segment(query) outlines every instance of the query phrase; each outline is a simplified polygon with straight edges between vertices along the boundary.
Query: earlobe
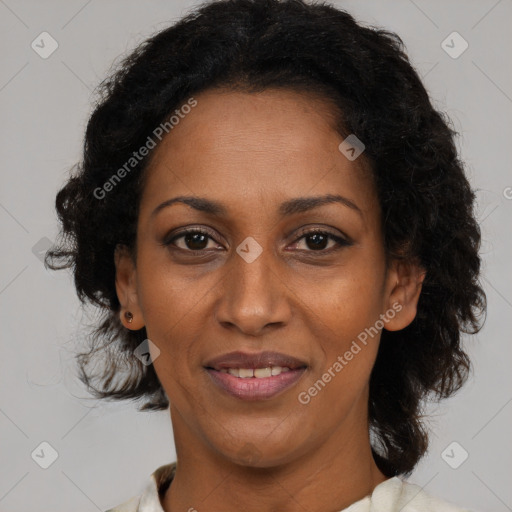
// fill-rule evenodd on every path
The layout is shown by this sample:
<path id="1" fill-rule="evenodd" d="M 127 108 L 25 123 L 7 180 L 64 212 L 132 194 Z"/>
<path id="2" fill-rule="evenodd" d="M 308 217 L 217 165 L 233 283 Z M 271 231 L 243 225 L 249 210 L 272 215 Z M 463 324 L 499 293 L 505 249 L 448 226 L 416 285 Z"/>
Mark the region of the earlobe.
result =
<path id="1" fill-rule="evenodd" d="M 410 262 L 396 261 L 390 271 L 389 279 L 391 283 L 388 298 L 388 308 L 393 308 L 397 313 L 386 323 L 385 328 L 390 331 L 395 331 L 403 329 L 409 325 L 416 317 L 418 301 L 421 293 L 422 285 L 426 275 L 426 272 L 418 262 Z"/>
<path id="2" fill-rule="evenodd" d="M 115 283 L 117 296 L 121 306 L 119 314 L 121 322 L 124 326 L 132 330 L 138 330 L 144 327 L 144 321 L 139 304 L 136 283 L 136 269 L 131 252 L 127 246 L 120 244 L 115 247 L 114 257 L 116 272 Z"/>

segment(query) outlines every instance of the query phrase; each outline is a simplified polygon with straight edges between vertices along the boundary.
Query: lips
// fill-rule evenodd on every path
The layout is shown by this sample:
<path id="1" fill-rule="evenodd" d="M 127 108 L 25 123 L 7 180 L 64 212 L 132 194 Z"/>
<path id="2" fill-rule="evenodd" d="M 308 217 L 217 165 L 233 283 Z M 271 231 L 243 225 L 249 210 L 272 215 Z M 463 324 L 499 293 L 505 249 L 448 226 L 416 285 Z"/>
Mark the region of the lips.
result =
<path id="1" fill-rule="evenodd" d="M 274 398 L 295 386 L 306 372 L 306 368 L 302 368 L 288 371 L 274 376 L 258 378 L 254 377 L 248 378 L 242 378 L 234 376 L 228 373 L 209 368 L 206 371 L 211 383 L 215 384 L 214 388 L 239 400 L 252 401 L 260 401 L 269 400 Z"/>
<path id="2" fill-rule="evenodd" d="M 204 364 L 204 368 L 217 370 L 235 368 L 254 369 L 272 367 L 285 367 L 294 370 L 308 367 L 307 363 L 292 356 L 287 354 L 269 351 L 251 354 L 246 352 L 237 351 L 224 354 L 208 361 Z"/>

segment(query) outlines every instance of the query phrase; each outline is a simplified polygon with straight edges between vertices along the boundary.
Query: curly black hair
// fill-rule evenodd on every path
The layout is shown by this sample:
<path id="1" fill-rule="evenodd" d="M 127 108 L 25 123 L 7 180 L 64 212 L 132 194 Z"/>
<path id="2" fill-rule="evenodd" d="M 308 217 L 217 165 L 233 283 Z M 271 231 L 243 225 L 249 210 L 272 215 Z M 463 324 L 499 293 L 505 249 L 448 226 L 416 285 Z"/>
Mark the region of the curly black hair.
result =
<path id="1" fill-rule="evenodd" d="M 428 433 L 420 417 L 426 399 L 450 397 L 466 381 L 471 365 L 461 343 L 461 334 L 479 332 L 487 300 L 478 280 L 480 269 L 480 232 L 474 213 L 475 195 L 468 182 L 454 143 L 456 133 L 447 114 L 435 110 L 417 73 L 405 53 L 403 40 L 396 34 L 376 27 L 359 25 L 351 14 L 325 3 L 308 3 L 303 0 L 218 0 L 201 5 L 174 24 L 142 42 L 98 87 L 99 97 L 87 126 L 82 160 L 56 196 L 56 209 L 62 226 L 58 243 L 46 254 L 46 265 L 54 270 L 72 267 L 77 293 L 82 303 L 100 308 L 101 318 L 90 333 L 88 352 L 77 355 L 80 378 L 96 398 L 146 400 L 140 410 L 164 410 L 170 404 L 152 365 L 143 365 L 132 352 L 146 337 L 145 327 L 138 331 L 126 330 L 119 318 L 120 304 L 116 295 L 114 253 L 117 243 L 135 249 L 138 210 L 149 156 L 138 158 L 130 172 L 106 194 L 97 193 L 179 106 L 201 91 L 217 87 L 253 92 L 275 87 L 315 93 L 330 101 L 339 123 L 339 135 L 355 134 L 366 146 L 361 158 L 370 166 L 377 187 L 387 257 L 419 261 L 426 273 L 415 319 L 405 330 L 391 332 L 383 330 L 378 354 L 370 379 L 369 417 L 372 448 L 378 467 L 388 476 L 410 473 L 428 448 Z M 90 362 L 99 360 L 104 363 L 97 372 L 88 369 Z"/>

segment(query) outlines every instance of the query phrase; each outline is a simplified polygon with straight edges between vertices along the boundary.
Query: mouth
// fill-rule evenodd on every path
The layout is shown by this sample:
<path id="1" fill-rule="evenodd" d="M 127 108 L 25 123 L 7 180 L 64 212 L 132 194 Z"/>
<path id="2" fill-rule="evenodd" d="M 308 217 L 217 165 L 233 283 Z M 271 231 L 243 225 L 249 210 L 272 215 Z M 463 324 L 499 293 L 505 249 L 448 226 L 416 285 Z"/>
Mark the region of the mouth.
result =
<path id="1" fill-rule="evenodd" d="M 290 388 L 300 379 L 305 372 L 306 368 L 289 369 L 285 368 L 286 372 L 277 367 L 271 368 L 256 369 L 256 373 L 260 371 L 266 375 L 273 370 L 280 372 L 273 375 L 263 377 L 249 376 L 242 377 L 235 374 L 237 373 L 254 372 L 250 369 L 230 369 L 227 371 L 217 370 L 210 368 L 206 369 L 212 380 L 221 390 L 236 398 L 250 401 L 270 399 Z"/>
<path id="2" fill-rule="evenodd" d="M 239 352 L 233 352 L 214 359 L 208 362 L 204 367 L 211 379 L 218 389 L 238 399 L 252 401 L 270 399 L 290 388 L 300 379 L 307 369 L 308 365 L 304 362 L 289 355 L 273 352 L 265 352 L 254 354 Z"/>

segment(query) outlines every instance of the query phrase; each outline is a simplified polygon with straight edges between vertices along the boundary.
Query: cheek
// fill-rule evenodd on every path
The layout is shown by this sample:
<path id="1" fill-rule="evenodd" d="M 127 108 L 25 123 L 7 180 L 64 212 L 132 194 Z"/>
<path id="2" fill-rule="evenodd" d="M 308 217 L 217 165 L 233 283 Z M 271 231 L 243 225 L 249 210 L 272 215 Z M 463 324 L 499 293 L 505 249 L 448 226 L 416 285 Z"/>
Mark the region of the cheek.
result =
<path id="1" fill-rule="evenodd" d="M 152 253 L 142 251 L 139 257 L 137 273 L 138 279 L 138 297 L 149 335 L 149 330 L 165 339 L 172 337 L 175 330 L 179 330 L 185 320 L 196 308 L 200 308 L 202 297 L 208 292 L 208 283 L 202 283 L 201 290 L 191 279 L 187 279 L 176 265 L 171 265 L 164 251 L 159 250 Z"/>
<path id="2" fill-rule="evenodd" d="M 160 351 L 158 358 L 154 361 L 155 370 L 161 382 L 169 396 L 175 395 L 171 390 L 178 386 L 180 382 L 186 382 L 190 379 L 187 361 L 198 360 L 199 355 L 193 353 L 197 348 L 197 344 L 193 341 L 204 337 L 204 326 L 201 322 L 201 306 L 206 290 L 200 292 L 193 285 L 182 278 L 177 278 L 175 271 L 171 273 L 169 265 L 144 265 L 142 257 L 138 272 L 139 286 L 139 302 L 144 318 L 148 338 L 157 346 Z"/>
<path id="3" fill-rule="evenodd" d="M 319 357 L 311 373 L 315 379 L 320 378 L 323 383 L 329 383 L 330 392 L 339 393 L 341 387 L 343 396 L 350 396 L 361 391 L 368 381 L 377 353 L 381 329 L 375 327 L 383 310 L 383 296 L 381 292 L 383 280 L 383 266 L 369 261 L 367 266 L 363 258 L 351 265 L 347 265 L 325 278 L 312 281 L 307 287 L 302 287 L 300 298 L 306 307 L 308 327 L 316 341 Z"/>
<path id="4" fill-rule="evenodd" d="M 355 259 L 352 263 L 336 269 L 325 275 L 317 274 L 315 278 L 303 283 L 297 290 L 301 300 L 306 306 L 305 310 L 313 311 L 318 320 L 322 323 L 335 339 L 344 342 L 358 336 L 360 332 L 374 324 L 382 312 L 384 301 L 383 290 L 383 272 L 382 265 L 374 264 L 365 265 L 363 261 Z"/>

